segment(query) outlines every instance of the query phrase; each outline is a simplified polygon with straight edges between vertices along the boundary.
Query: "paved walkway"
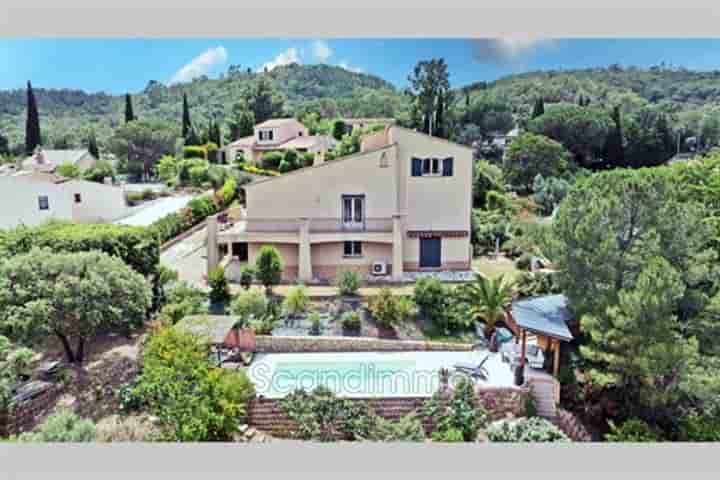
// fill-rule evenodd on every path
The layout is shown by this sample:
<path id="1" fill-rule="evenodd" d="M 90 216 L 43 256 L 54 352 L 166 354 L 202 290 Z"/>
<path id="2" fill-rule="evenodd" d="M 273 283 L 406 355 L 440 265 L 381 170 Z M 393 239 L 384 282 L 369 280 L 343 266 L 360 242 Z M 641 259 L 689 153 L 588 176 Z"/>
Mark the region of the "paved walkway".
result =
<path id="1" fill-rule="evenodd" d="M 206 252 L 207 230 L 208 229 L 204 228 L 177 243 L 161 253 L 161 264 L 178 272 L 180 280 L 186 281 L 193 285 L 203 288 L 207 287 L 204 277 L 206 273 Z"/>
<path id="2" fill-rule="evenodd" d="M 194 197 L 189 195 L 170 197 L 161 198 L 152 202 L 145 206 L 141 206 L 138 210 L 126 217 L 113 223 L 135 226 L 148 226 L 157 220 L 169 214 L 180 210 L 186 206 Z"/>

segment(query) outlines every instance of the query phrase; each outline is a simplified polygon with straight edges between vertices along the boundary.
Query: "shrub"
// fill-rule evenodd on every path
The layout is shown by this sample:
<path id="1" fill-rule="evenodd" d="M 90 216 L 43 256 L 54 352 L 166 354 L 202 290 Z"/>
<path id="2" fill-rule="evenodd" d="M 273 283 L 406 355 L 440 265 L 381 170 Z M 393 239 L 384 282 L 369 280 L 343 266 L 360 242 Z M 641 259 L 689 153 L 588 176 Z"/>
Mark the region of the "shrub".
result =
<path id="1" fill-rule="evenodd" d="M 458 428 L 453 427 L 446 430 L 440 430 L 433 432 L 432 436 L 432 440 L 436 442 L 443 442 L 452 443 L 463 442 L 465 441 L 463 431 Z"/>
<path id="2" fill-rule="evenodd" d="M 413 299 L 415 303 L 419 308 L 421 313 L 428 317 L 433 318 L 441 315 L 449 294 L 448 287 L 439 280 L 435 278 L 421 278 L 416 281 L 413 291 Z"/>
<path id="3" fill-rule="evenodd" d="M 689 442 L 716 442 L 720 441 L 720 406 L 716 405 L 704 406 L 701 411 L 693 410 L 689 412 L 681 419 L 679 433 L 679 440 Z"/>
<path id="4" fill-rule="evenodd" d="M 183 147 L 183 157 L 187 159 L 196 158 L 201 158 L 207 160 L 207 148 L 204 146 L 187 145 Z"/>
<path id="5" fill-rule="evenodd" d="M 376 417 L 374 428 L 368 440 L 377 441 L 390 442 L 394 441 L 399 442 L 421 442 L 425 440 L 425 432 L 421 422 L 415 415 L 406 415 L 396 422 L 389 421 L 381 417 Z"/>
<path id="6" fill-rule="evenodd" d="M 271 335 L 272 332 L 278 321 L 277 315 L 271 312 L 268 312 L 258 319 L 250 321 L 250 326 L 254 332 L 258 335 Z"/>
<path id="7" fill-rule="evenodd" d="M 523 253 L 515 262 L 516 268 L 520 270 L 531 270 L 532 261 L 533 255 L 529 253 Z"/>
<path id="8" fill-rule="evenodd" d="M 246 404 L 256 394 L 253 385 L 244 372 L 215 368 L 210 359 L 210 345 L 206 340 L 185 330 L 165 327 L 150 337 L 143 351 L 143 372 L 138 378 L 137 390 L 147 401 L 149 411 L 160 419 L 161 427 L 161 439 L 169 441 L 195 441 L 230 440 L 237 431 L 238 423 L 245 415 Z"/>
<path id="9" fill-rule="evenodd" d="M 284 156 L 279 152 L 274 151 L 272 152 L 268 152 L 263 155 L 262 160 L 262 165 L 263 169 L 270 170 L 277 170 Z"/>
<path id="10" fill-rule="evenodd" d="M 335 284 L 339 291 L 340 295 L 356 295 L 359 289 L 362 285 L 362 276 L 356 272 L 348 270 L 343 271 L 339 272 L 335 280 Z"/>
<path id="11" fill-rule="evenodd" d="M 167 325 L 173 325 L 187 316 L 207 313 L 207 309 L 204 303 L 207 295 L 201 290 L 196 288 L 184 281 L 172 283 L 166 292 L 165 297 L 166 302 L 160 311 L 158 317 L 162 324 Z"/>
<path id="12" fill-rule="evenodd" d="M 227 302 L 230 298 L 230 291 L 228 282 L 225 276 L 224 267 L 218 266 L 209 273 L 208 281 L 210 288 L 209 298 L 212 303 L 220 303 Z"/>
<path id="13" fill-rule="evenodd" d="M 125 193 L 125 195 L 126 201 L 129 206 L 134 206 L 138 204 L 143 201 L 143 197 L 142 192 L 129 191 Z"/>
<path id="14" fill-rule="evenodd" d="M 0 231 L 0 258 L 6 258 L 28 252 L 34 247 L 48 248 L 54 252 L 76 252 L 92 250 L 98 250 L 121 259 L 139 273 L 145 276 L 157 274 L 160 252 L 158 243 L 154 240 L 152 232 L 145 228 L 114 224 L 79 224 L 53 221 L 34 227 L 19 226 L 11 230 Z"/>
<path id="15" fill-rule="evenodd" d="M 476 440 L 479 430 L 487 424 L 487 413 L 478 400 L 472 382 L 464 378 L 460 378 L 449 398 L 445 398 L 441 392 L 437 392 L 423 408 L 421 414 L 433 421 L 434 427 L 433 438 L 453 438 L 457 436 L 452 430 L 459 430 L 464 441 L 472 442 Z"/>
<path id="16" fill-rule="evenodd" d="M 74 413 L 68 410 L 61 410 L 49 416 L 38 428 L 31 432 L 23 433 L 17 439 L 22 442 L 90 442 L 94 440 L 95 436 L 95 425 L 91 420 L 83 419 Z"/>
<path id="17" fill-rule="evenodd" d="M 313 153 L 309 152 L 304 152 L 301 157 L 301 163 L 303 167 L 308 167 L 313 165 L 314 163 L 314 159 L 315 157 Z"/>
<path id="18" fill-rule="evenodd" d="M 610 432 L 605 435 L 607 442 L 631 442 L 635 443 L 640 442 L 657 442 L 661 441 L 660 435 L 645 422 L 639 419 L 631 419 L 618 426 L 613 421 L 608 421 Z"/>
<path id="19" fill-rule="evenodd" d="M 236 165 L 237 168 L 248 173 L 259 175 L 268 176 L 278 176 L 282 174 L 274 170 L 261 169 L 253 165 L 243 164 L 239 164 L 241 165 Z"/>
<path id="20" fill-rule="evenodd" d="M 351 331 L 359 331 L 361 327 L 361 322 L 359 314 L 355 311 L 347 311 L 342 314 L 341 320 L 341 324 L 344 330 Z"/>
<path id="21" fill-rule="evenodd" d="M 561 289 L 556 280 L 557 276 L 555 273 L 538 271 L 536 272 L 524 272 L 516 277 L 516 281 L 515 288 L 520 297 L 529 297 L 543 295 L 560 293 Z"/>
<path id="22" fill-rule="evenodd" d="M 490 441 L 497 442 L 562 442 L 569 441 L 568 437 L 557 427 L 547 420 L 537 417 L 524 417 L 522 418 L 502 420 L 494 422 L 487 427 L 486 433 Z"/>
<path id="23" fill-rule="evenodd" d="M 217 196 L 220 201 L 221 207 L 227 207 L 237 196 L 237 183 L 235 179 L 231 178 L 227 178 L 222 185 L 222 186 L 217 192 Z"/>
<path id="24" fill-rule="evenodd" d="M 114 181 L 116 177 L 117 173 L 110 161 L 100 160 L 91 168 L 84 172 L 83 177 L 86 180 L 98 183 L 103 183 L 105 179 L 109 177 Z"/>
<path id="25" fill-rule="evenodd" d="M 319 313 L 315 312 L 311 312 L 309 316 L 310 325 L 311 324 L 309 332 L 312 335 L 319 335 L 321 331 L 322 327 L 321 318 Z"/>
<path id="26" fill-rule="evenodd" d="M 149 419 L 136 416 L 120 417 L 115 415 L 97 425 L 96 429 L 95 440 L 99 442 L 142 442 L 151 441 L 157 433 Z"/>
<path id="27" fill-rule="evenodd" d="M 76 165 L 68 162 L 62 164 L 57 167 L 57 172 L 59 176 L 70 178 L 79 178 L 81 174 L 79 167 Z"/>
<path id="28" fill-rule="evenodd" d="M 276 248 L 269 246 L 264 246 L 259 250 L 256 262 L 256 277 L 265 288 L 269 295 L 272 291 L 272 286 L 276 285 L 280 282 L 283 269 L 283 264 L 279 253 Z"/>
<path id="29" fill-rule="evenodd" d="M 228 176 L 228 171 L 221 166 L 210 164 L 207 170 L 207 178 L 215 189 L 219 189 L 222 187 Z"/>
<path id="30" fill-rule="evenodd" d="M 533 182 L 533 189 L 534 193 L 531 198 L 540 208 L 541 212 L 546 215 L 551 215 L 554 209 L 562 200 L 567 194 L 570 188 L 570 183 L 562 178 L 553 177 L 543 178 L 542 175 L 537 175 Z"/>
<path id="31" fill-rule="evenodd" d="M 414 306 L 411 300 L 405 297 L 396 297 L 388 287 L 382 287 L 376 296 L 371 299 L 369 303 L 369 309 L 379 325 L 388 328 L 397 324 L 414 313 Z"/>
<path id="32" fill-rule="evenodd" d="M 248 326 L 251 321 L 261 319 L 267 311 L 268 307 L 268 301 L 263 292 L 256 290 L 246 290 L 239 293 L 230 306 L 231 313 L 240 317 L 243 326 Z"/>
<path id="33" fill-rule="evenodd" d="M 278 170 L 282 173 L 286 173 L 294 169 L 292 165 L 284 160 L 282 160 L 278 166 Z"/>
<path id="34" fill-rule="evenodd" d="M 254 269 L 250 266 L 246 265 L 241 268 L 240 277 L 239 283 L 243 288 L 247 290 L 251 287 L 255 274 Z"/>
<path id="35" fill-rule="evenodd" d="M 287 315 L 294 316 L 305 313 L 307 312 L 311 304 L 310 299 L 307 294 L 307 288 L 303 285 L 298 285 L 291 288 L 283 301 L 283 310 Z"/>

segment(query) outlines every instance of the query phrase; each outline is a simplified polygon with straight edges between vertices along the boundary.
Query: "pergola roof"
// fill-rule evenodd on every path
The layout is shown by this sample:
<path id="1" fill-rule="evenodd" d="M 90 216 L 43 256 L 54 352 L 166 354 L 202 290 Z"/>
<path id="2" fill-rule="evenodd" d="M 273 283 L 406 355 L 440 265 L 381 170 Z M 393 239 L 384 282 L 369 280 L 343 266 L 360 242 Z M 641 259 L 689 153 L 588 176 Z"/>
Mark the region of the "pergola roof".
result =
<path id="1" fill-rule="evenodd" d="M 525 299 L 516 301 L 512 303 L 512 315 L 517 325 L 522 329 L 551 337 L 565 341 L 571 341 L 573 337 L 567 325 L 570 315 L 567 305 L 567 298 L 563 295 L 548 295 L 544 296 Z"/>

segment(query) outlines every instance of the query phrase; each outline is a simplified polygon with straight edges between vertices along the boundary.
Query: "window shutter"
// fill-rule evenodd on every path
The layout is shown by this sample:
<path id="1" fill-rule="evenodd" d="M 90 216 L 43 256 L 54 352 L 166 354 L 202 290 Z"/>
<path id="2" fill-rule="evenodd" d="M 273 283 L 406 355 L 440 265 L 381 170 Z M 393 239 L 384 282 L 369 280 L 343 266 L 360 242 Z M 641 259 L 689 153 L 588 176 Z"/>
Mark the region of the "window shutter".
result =
<path id="1" fill-rule="evenodd" d="M 453 157 L 448 157 L 443 160 L 443 176 L 453 176 Z"/>
<path id="2" fill-rule="evenodd" d="M 414 157 L 412 159 L 412 171 L 411 175 L 415 177 L 422 176 L 422 159 Z"/>

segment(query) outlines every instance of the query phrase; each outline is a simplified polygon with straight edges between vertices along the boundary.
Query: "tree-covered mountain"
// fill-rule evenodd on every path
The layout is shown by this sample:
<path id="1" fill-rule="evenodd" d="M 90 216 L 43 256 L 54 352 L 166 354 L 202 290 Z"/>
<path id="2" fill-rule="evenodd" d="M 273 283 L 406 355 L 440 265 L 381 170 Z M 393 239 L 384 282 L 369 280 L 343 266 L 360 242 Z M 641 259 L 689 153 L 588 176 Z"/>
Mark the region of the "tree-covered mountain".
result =
<path id="1" fill-rule="evenodd" d="M 684 138 L 692 136 L 720 137 L 720 71 L 700 72 L 662 66 L 645 69 L 613 65 L 606 68 L 535 72 L 510 75 L 493 82 L 480 82 L 460 88 L 452 83 L 452 70 L 449 76 L 451 87 L 446 99 L 445 128 L 447 137 L 466 142 L 490 131 L 509 129 L 516 125 L 526 126 L 538 98 L 542 98 L 547 107 L 560 103 L 577 103 L 581 97 L 593 107 L 602 109 L 608 113 L 618 106 L 624 122 L 634 118 L 640 126 L 659 112 L 667 116 L 670 127 Z M 152 79 L 141 92 L 131 92 L 134 112 L 138 119 L 167 121 L 180 125 L 183 93 L 187 94 L 194 124 L 205 128 L 213 118 L 226 127 L 235 107 L 258 82 L 267 82 L 282 102 L 282 114 L 301 117 L 305 112 L 315 112 L 324 117 L 395 117 L 404 124 L 417 126 L 419 112 L 413 108 L 411 97 L 380 77 L 350 71 L 337 66 L 290 64 L 265 72 L 255 72 L 234 66 L 218 78 L 202 77 L 188 83 L 168 86 Z M 64 89 L 60 90 L 35 88 L 43 138 L 46 145 L 82 145 L 94 130 L 101 147 L 105 145 L 113 130 L 124 122 L 125 96 Z M 12 149 L 24 143 L 26 91 L 0 91 L 0 135 L 5 135 Z"/>
<path id="2" fill-rule="evenodd" d="M 187 94 L 195 125 L 206 126 L 212 117 L 221 121 L 231 114 L 233 106 L 242 99 L 246 91 L 261 79 L 267 80 L 283 100 L 284 110 L 287 115 L 297 115 L 307 110 L 317 111 L 325 116 L 396 116 L 402 107 L 402 94 L 390 83 L 376 76 L 354 72 L 336 66 L 293 64 L 279 67 L 267 72 L 254 72 L 231 66 L 228 72 L 215 79 L 202 77 L 188 83 L 167 86 L 159 81 L 150 80 L 143 91 L 131 93 L 135 116 L 140 119 L 181 122 L 183 93 Z M 46 145 L 81 145 L 93 129 L 100 143 L 104 144 L 115 128 L 124 122 L 125 96 L 100 93 L 87 93 L 79 90 L 34 88 L 40 115 L 43 138 Z M 24 127 L 26 103 L 26 90 L 0 91 L 0 131 L 13 147 L 24 143 Z"/>

